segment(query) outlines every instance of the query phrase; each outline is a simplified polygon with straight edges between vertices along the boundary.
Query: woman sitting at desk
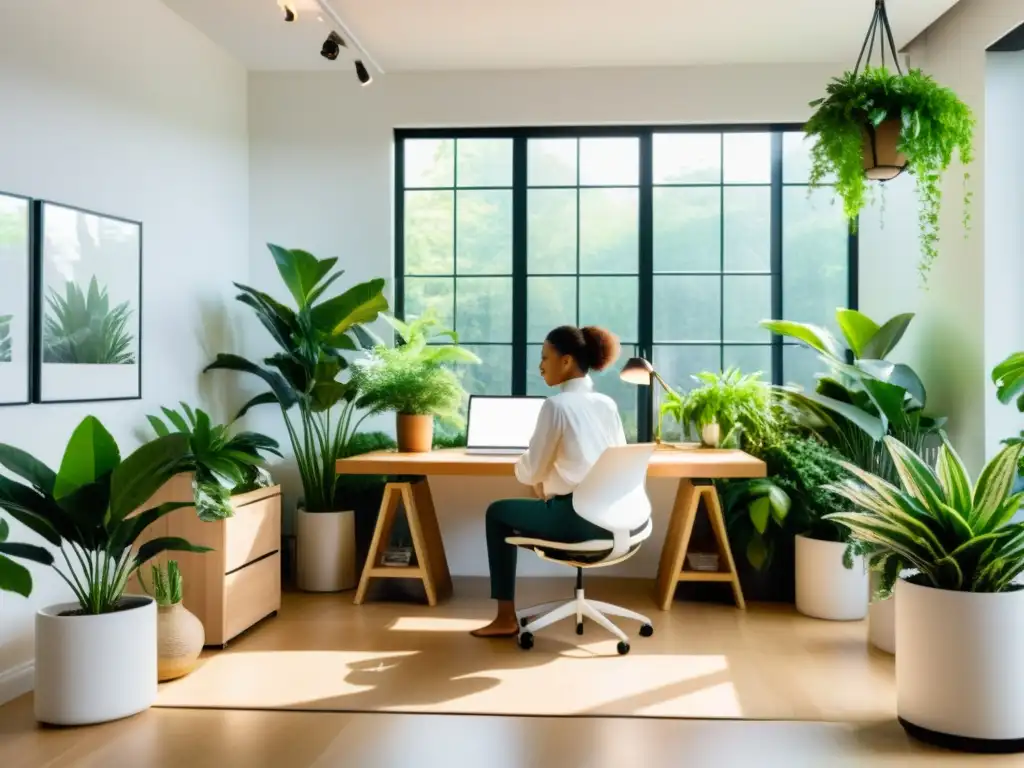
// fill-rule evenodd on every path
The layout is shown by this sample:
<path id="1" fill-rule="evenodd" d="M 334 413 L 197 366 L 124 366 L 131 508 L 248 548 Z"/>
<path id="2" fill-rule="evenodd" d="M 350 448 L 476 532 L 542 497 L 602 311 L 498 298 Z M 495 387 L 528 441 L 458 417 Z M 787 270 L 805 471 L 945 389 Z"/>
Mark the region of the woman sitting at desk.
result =
<path id="1" fill-rule="evenodd" d="M 603 328 L 562 326 L 548 333 L 542 350 L 540 372 L 548 386 L 561 388 L 561 392 L 549 398 L 543 405 L 528 449 L 517 462 L 515 469 L 517 480 L 533 489 L 535 499 L 509 499 L 491 503 L 486 514 L 486 535 L 492 599 L 497 600 L 497 615 L 492 623 L 471 633 L 478 637 L 512 637 L 518 634 L 514 598 L 518 547 L 505 542 L 506 538 L 516 535 L 573 543 L 609 537 L 609 532 L 581 518 L 573 509 L 572 493 L 607 447 L 625 444 L 625 435 L 616 403 L 608 396 L 595 392 L 588 372 L 605 370 L 619 355 L 619 342 L 615 335 Z"/>

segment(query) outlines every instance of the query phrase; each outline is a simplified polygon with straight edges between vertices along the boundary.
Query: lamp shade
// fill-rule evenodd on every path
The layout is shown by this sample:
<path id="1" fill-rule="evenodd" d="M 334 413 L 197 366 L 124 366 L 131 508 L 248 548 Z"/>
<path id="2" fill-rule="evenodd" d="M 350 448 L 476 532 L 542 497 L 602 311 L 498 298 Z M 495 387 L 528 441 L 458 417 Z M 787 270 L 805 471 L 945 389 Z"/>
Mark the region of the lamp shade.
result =
<path id="1" fill-rule="evenodd" d="M 629 359 L 623 367 L 620 373 L 620 378 L 624 381 L 637 385 L 651 385 L 654 372 L 652 364 L 642 357 L 634 357 Z"/>

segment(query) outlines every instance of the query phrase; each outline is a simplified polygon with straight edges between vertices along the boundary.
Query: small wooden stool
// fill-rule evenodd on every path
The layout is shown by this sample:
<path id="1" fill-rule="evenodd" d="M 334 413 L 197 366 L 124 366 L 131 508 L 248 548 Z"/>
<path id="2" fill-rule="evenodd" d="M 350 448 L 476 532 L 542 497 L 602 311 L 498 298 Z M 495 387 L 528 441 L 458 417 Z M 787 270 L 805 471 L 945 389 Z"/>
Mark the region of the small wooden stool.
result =
<path id="1" fill-rule="evenodd" d="M 726 527 L 717 492 L 713 484 L 695 486 L 689 479 L 681 479 L 679 485 L 660 561 L 657 580 L 657 602 L 662 610 L 669 610 L 673 601 L 677 585 L 681 581 L 704 582 L 727 582 L 731 584 L 736 605 L 741 610 L 745 610 L 745 603 L 726 531 Z M 699 571 L 686 567 L 686 556 L 694 524 L 702 498 L 716 540 L 719 552 L 719 571 Z"/>
<path id="2" fill-rule="evenodd" d="M 354 600 L 355 605 L 363 604 L 371 578 L 393 578 L 420 579 L 423 583 L 428 603 L 432 607 L 452 594 L 452 582 L 436 515 L 427 480 L 422 478 L 413 482 L 391 482 L 386 485 L 373 537 Z M 388 546 L 400 500 L 405 510 L 413 543 L 416 565 L 401 567 L 384 566 L 381 561 Z"/>

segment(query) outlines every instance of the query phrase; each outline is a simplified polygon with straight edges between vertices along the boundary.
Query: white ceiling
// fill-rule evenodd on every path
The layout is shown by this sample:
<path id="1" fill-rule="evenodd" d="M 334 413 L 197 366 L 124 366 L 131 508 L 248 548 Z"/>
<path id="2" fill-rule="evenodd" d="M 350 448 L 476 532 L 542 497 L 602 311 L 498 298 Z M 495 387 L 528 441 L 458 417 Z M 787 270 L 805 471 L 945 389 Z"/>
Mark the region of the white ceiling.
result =
<path id="1" fill-rule="evenodd" d="M 683 65 L 738 63 L 821 62 L 855 61 L 874 7 L 873 0 L 511 0 L 330 0 L 332 6 L 385 72 L 428 70 L 475 70 Z M 339 66 L 320 57 L 319 49 L 329 27 L 321 20 L 315 0 L 294 0 L 299 19 L 286 24 L 276 0 L 163 0 L 166 4 L 253 70 L 328 70 Z M 957 0 L 889 0 L 889 14 L 897 47 L 902 47 L 955 4 Z"/>

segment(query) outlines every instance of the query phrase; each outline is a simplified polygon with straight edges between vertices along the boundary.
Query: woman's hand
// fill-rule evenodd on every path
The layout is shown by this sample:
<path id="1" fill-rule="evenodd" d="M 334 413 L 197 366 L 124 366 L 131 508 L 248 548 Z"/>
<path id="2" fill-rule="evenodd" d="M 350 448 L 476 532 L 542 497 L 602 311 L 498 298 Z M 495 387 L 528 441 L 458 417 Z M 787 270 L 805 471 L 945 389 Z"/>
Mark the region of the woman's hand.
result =
<path id="1" fill-rule="evenodd" d="M 540 500 L 545 500 L 546 498 L 544 491 L 543 485 L 544 484 L 540 483 L 532 486 L 532 490 L 535 497 Z"/>

